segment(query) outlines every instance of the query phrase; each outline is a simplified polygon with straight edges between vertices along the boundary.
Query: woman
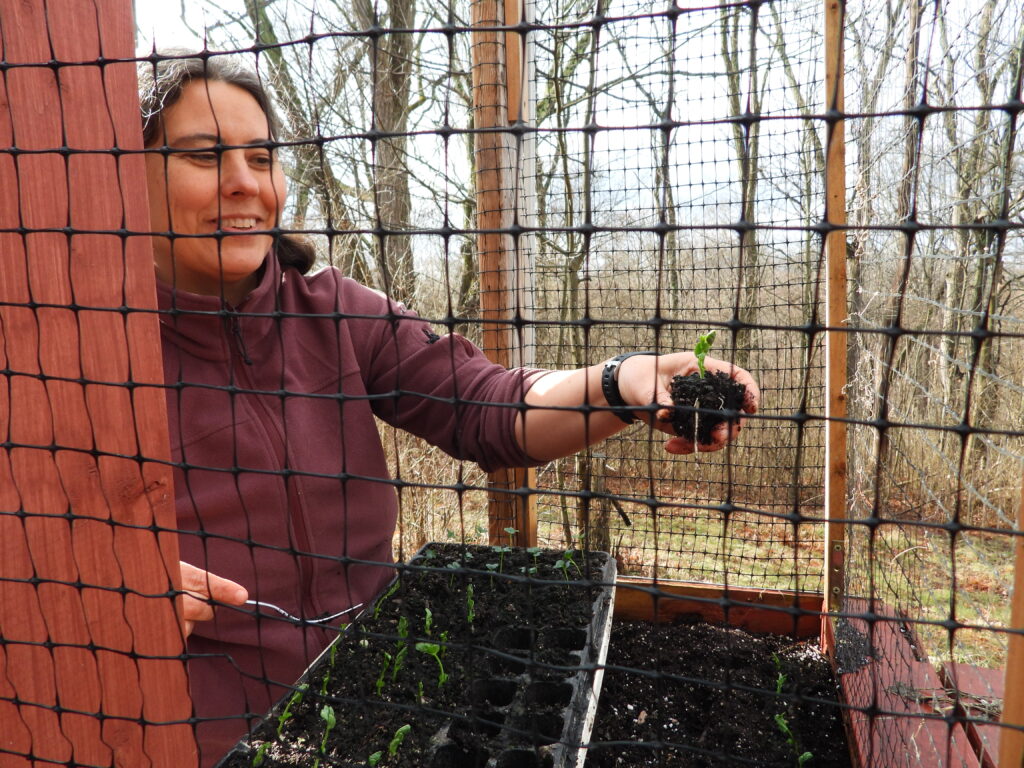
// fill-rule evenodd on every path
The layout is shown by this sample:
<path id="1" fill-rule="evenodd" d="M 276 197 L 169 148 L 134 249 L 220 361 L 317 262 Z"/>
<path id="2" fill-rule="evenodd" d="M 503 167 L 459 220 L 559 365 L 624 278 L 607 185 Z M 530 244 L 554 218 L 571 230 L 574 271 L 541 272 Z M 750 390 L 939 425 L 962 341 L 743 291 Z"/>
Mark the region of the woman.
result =
<path id="1" fill-rule="evenodd" d="M 256 76 L 223 56 L 185 57 L 139 68 L 146 158 L 175 478 L 190 675 L 203 766 L 213 765 L 246 731 L 248 720 L 265 712 L 332 638 L 320 625 L 294 625 L 242 607 L 249 598 L 273 604 L 300 618 L 337 614 L 369 600 L 390 577 L 397 502 L 373 416 L 414 433 L 459 458 L 474 460 L 484 468 L 536 465 L 577 451 L 620 430 L 635 417 L 650 421 L 651 403 L 671 404 L 667 389 L 671 376 L 698 370 L 693 354 L 635 355 L 574 371 L 507 370 L 488 362 L 480 350 L 459 335 L 437 336 L 429 325 L 396 303 L 328 269 L 306 276 L 314 259 L 309 247 L 277 231 L 286 184 L 272 145 L 278 132 L 271 105 Z M 749 373 L 709 358 L 707 368 L 725 371 L 747 386 L 746 412 L 757 410 L 758 388 Z M 685 454 L 696 446 L 674 435 L 664 444 L 668 453 Z M 739 427 L 721 430 L 708 450 L 720 449 Z M 671 434 L 666 412 L 656 412 L 653 427 Z"/>

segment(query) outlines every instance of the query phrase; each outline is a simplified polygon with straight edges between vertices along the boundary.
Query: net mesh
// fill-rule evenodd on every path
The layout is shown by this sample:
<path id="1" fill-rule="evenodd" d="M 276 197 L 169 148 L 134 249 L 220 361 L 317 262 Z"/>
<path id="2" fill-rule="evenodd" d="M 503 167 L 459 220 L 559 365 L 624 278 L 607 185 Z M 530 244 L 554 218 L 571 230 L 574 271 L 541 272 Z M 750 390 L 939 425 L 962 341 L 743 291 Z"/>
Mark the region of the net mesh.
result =
<path id="1" fill-rule="evenodd" d="M 166 49 L 170 35 L 140 7 L 136 55 L 104 45 L 130 37 L 128 8 L 49 0 L 34 10 L 0 1 L 0 130 L 3 355 L 0 631 L 0 761 L 101 765 L 173 755 L 183 731 L 198 737 L 201 765 L 214 766 L 245 732 L 253 735 L 224 765 L 287 764 L 263 739 L 299 734 L 300 754 L 319 765 L 570 766 L 584 743 L 592 765 L 848 764 L 917 766 L 995 764 L 999 743 L 1021 726 L 998 726 L 1011 643 L 1022 452 L 1020 119 L 1024 7 L 1016 0 L 979 5 L 866 3 L 841 10 L 845 75 L 847 327 L 825 317 L 827 133 L 836 116 L 826 86 L 825 8 L 807 0 L 694 7 L 646 2 L 538 0 L 517 11 L 482 3 L 182 2 L 181 23 L 196 34 L 191 52 Z M 281 230 L 307 237 L 316 261 L 310 291 L 338 292 L 339 302 L 224 306 L 173 298 L 158 311 L 165 342 L 187 347 L 191 334 L 223 334 L 231 366 L 213 376 L 165 352 L 162 384 L 146 281 L 140 234 L 167 233 L 184 254 L 190 236 L 147 220 L 132 186 L 199 154 L 162 136 L 139 152 L 130 70 L 153 71 L 200 48 L 206 73 L 221 59 L 238 59 L 273 97 L 281 122 L 279 135 L 241 138 L 249 154 L 274 147 L 288 181 Z M 486 472 L 451 451 L 497 466 L 515 452 L 467 434 L 487 431 L 476 390 L 463 390 L 461 347 L 439 336 L 461 333 L 509 367 L 567 369 L 596 364 L 626 350 L 684 351 L 709 330 L 718 332 L 712 354 L 751 371 L 762 392 L 760 409 L 725 450 L 680 459 L 662 451 L 664 436 L 641 424 L 511 482 L 530 512 L 502 532 Z M 836 382 L 848 405 L 847 481 L 844 580 L 826 583 L 826 349 L 830 330 L 847 345 L 847 379 Z M 181 533 L 183 559 L 243 582 L 257 603 L 218 610 L 185 646 L 173 626 L 174 562 L 156 531 Z M 724 670 L 673 652 L 701 635 L 688 614 L 775 630 L 766 679 L 754 680 L 746 637 L 726 634 Z M 730 726 L 752 717 L 705 697 L 717 691 L 749 704 L 782 751 L 679 729 L 700 715 Z M 842 593 L 823 641 L 839 690 L 788 682 L 817 632 L 827 585 Z M 374 667 L 354 689 L 295 674 L 275 654 L 311 661 L 360 609 L 362 618 L 322 663 Z M 605 666 L 606 691 L 679 706 L 599 711 L 592 737 L 566 713 Z M 472 635 L 496 585 L 541 590 L 485 640 Z M 610 651 L 592 651 L 609 573 L 590 553 L 607 552 L 620 579 Z M 377 725 L 352 754 L 324 747 L 344 709 Z M 833 759 L 806 745 L 823 723 L 845 724 L 850 747 Z M 111 532 L 112 566 L 96 567 L 77 536 L 91 523 Z M 216 122 L 212 166 L 217 185 L 230 182 L 231 125 Z M 341 499 L 323 512 L 354 517 L 321 532 L 306 499 Z M 550 615 L 544 602 L 567 596 L 599 616 Z M 666 620 L 647 660 L 628 651 L 657 626 L 626 619 Z M 432 627 L 441 593 L 457 595 L 458 620 Z M 452 389 L 420 391 L 427 365 L 450 372 Z M 491 410 L 515 412 L 525 381 L 517 378 Z M 463 690 L 445 678 L 444 663 L 472 668 Z M 370 404 L 381 444 L 353 425 Z M 178 519 L 172 524 L 164 488 L 173 468 Z M 338 286 L 342 274 L 391 298 Z M 193 676 L 193 703 L 183 696 L 182 660 Z M 60 120 L 30 120 L 35 99 Z M 216 252 L 226 265 L 232 237 L 221 235 Z M 151 417 L 168 392 L 169 422 Z M 391 696 L 411 669 L 420 681 Z M 114 193 L 105 208 L 89 184 Z M 168 423 L 175 455 L 163 456 Z"/>

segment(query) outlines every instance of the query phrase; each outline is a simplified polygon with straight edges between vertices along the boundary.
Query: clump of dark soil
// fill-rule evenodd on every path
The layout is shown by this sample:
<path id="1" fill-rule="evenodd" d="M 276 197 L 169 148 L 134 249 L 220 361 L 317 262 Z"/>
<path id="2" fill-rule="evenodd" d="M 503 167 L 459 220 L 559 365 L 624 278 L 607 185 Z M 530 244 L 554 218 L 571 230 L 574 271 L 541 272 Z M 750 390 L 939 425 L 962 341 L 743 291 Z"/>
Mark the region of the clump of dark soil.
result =
<path id="1" fill-rule="evenodd" d="M 709 372 L 704 376 L 695 373 L 685 377 L 676 376 L 672 379 L 670 393 L 676 406 L 673 410 L 671 421 L 677 435 L 693 440 L 696 434 L 696 443 L 707 445 L 713 443 L 712 434 L 716 426 L 733 418 L 737 418 L 736 413 L 742 408 L 747 388 L 722 372 Z"/>
<path id="2" fill-rule="evenodd" d="M 721 768 L 736 766 L 797 768 L 801 754 L 810 753 L 802 768 L 850 768 L 848 750 L 836 697 L 838 691 L 829 664 L 815 644 L 775 635 L 754 635 L 742 630 L 696 622 L 682 624 L 614 623 L 599 707 L 586 764 L 587 768 Z M 794 740 L 787 739 L 777 719 L 781 715 Z"/>

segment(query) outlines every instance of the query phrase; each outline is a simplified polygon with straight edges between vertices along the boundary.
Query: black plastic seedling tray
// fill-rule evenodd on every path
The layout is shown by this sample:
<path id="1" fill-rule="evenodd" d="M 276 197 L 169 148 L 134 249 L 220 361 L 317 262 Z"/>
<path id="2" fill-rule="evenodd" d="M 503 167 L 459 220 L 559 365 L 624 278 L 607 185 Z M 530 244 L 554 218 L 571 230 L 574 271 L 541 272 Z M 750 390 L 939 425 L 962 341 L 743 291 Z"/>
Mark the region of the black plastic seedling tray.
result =
<path id="1" fill-rule="evenodd" d="M 605 553 L 430 543 L 420 549 L 393 581 L 310 667 L 254 731 L 218 764 L 218 768 L 293 766 L 376 766 L 383 768 L 577 768 L 583 764 L 600 690 L 612 616 L 616 562 Z"/>

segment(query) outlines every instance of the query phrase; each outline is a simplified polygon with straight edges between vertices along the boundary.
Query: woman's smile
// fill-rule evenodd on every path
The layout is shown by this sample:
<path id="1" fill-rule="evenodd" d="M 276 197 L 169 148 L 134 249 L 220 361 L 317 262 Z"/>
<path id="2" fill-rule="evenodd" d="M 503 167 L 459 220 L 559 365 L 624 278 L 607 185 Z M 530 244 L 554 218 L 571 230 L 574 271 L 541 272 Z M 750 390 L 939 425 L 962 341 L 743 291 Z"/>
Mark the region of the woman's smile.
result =
<path id="1" fill-rule="evenodd" d="M 180 99 L 162 114 L 163 142 L 169 151 L 146 154 L 152 228 L 154 235 L 154 254 L 158 276 L 180 291 L 221 296 L 231 304 L 238 305 L 258 281 L 259 268 L 271 247 L 285 193 L 284 176 L 268 143 L 271 137 L 267 119 L 256 99 L 240 87 L 220 81 L 195 80 L 184 87 Z"/>

